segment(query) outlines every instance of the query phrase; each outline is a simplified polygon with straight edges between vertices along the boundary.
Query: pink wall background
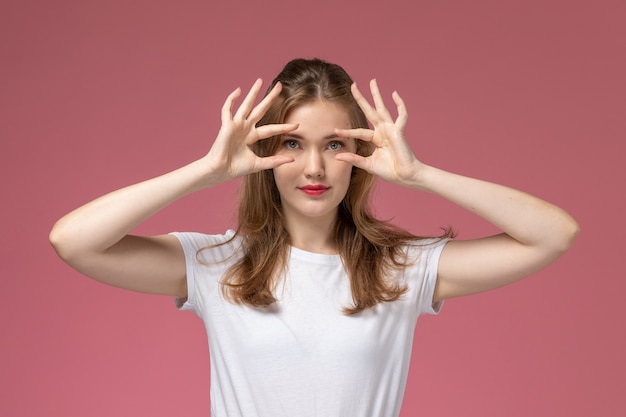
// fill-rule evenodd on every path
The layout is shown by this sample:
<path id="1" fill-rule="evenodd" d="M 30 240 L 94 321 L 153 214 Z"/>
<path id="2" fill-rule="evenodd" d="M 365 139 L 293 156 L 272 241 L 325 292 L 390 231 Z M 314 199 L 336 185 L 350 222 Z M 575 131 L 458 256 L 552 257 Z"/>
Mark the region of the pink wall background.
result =
<path id="1" fill-rule="evenodd" d="M 562 205 L 580 221 L 583 231 L 572 250 L 553 266 L 522 282 L 502 290 L 447 302 L 441 315 L 420 320 L 402 416 L 618 416 L 626 407 L 624 301 L 624 140 L 626 112 L 626 9 L 624 1 L 533 0 L 529 1 L 288 1 L 238 2 L 180 1 L 3 1 L 0 5 L 0 193 L 2 200 L 0 306 L 0 414 L 4 416 L 169 416 L 182 411 L 189 417 L 208 415 L 209 363 L 204 331 L 199 320 L 189 313 L 177 313 L 171 299 L 116 290 L 82 277 L 57 259 L 46 239 L 53 222 L 67 211 L 105 192 L 171 170 L 206 153 L 219 127 L 219 109 L 226 95 L 237 86 L 248 87 L 257 76 L 270 80 L 289 58 L 317 56 L 342 64 L 362 86 L 375 76 L 386 94 L 397 88 L 410 108 L 408 135 L 417 154 L 428 164 L 517 187 Z M 439 226 L 453 225 L 464 239 L 494 232 L 490 226 L 440 199 L 380 183 L 376 205 L 378 213 L 419 234 L 437 233 Z M 181 229 L 220 233 L 232 225 L 236 183 L 184 199 L 142 226 L 139 233 L 160 233 Z"/>

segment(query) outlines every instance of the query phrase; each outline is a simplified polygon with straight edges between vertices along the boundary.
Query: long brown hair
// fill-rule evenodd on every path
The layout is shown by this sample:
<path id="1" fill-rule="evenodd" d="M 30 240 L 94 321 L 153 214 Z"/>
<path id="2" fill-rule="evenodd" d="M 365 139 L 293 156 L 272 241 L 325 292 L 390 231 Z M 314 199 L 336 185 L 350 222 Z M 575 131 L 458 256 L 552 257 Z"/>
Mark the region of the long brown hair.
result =
<path id="1" fill-rule="evenodd" d="M 377 219 L 372 215 L 369 200 L 375 180 L 374 175 L 353 166 L 351 182 L 347 194 L 338 208 L 338 214 L 334 227 L 334 240 L 350 281 L 353 305 L 344 307 L 345 314 L 355 314 L 382 302 L 396 301 L 408 288 L 392 279 L 392 272 L 409 264 L 404 249 L 407 244 L 420 238 L 404 230 Z M 242 238 L 242 255 L 227 271 L 222 280 L 222 291 L 226 298 L 233 302 L 259 307 L 268 307 L 276 301 L 274 294 L 277 282 L 287 263 L 290 245 L 290 236 L 285 228 L 280 195 L 275 184 L 272 169 L 245 176 L 242 182 L 239 209 L 239 221 L 236 235 Z M 270 85 L 268 91 L 280 80 L 283 90 L 257 125 L 283 123 L 290 111 L 300 105 L 321 100 L 340 104 L 348 111 L 353 128 L 368 128 L 367 118 L 357 104 L 350 90 L 352 80 L 340 66 L 317 59 L 297 59 L 290 61 Z M 253 150 L 260 156 L 267 156 L 275 153 L 280 143 L 280 136 L 254 143 Z M 371 144 L 357 139 L 357 153 L 366 156 L 372 153 Z"/>

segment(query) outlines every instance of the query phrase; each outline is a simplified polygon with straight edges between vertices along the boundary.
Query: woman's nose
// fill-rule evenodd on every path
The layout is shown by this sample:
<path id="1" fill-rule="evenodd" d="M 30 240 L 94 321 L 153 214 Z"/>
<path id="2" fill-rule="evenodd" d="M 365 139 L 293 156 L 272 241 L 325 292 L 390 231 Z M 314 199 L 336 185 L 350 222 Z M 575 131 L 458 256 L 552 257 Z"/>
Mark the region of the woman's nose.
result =
<path id="1" fill-rule="evenodd" d="M 304 173 L 306 177 L 314 178 L 318 178 L 324 176 L 324 165 L 322 155 L 317 150 L 312 150 L 307 153 L 305 163 Z"/>

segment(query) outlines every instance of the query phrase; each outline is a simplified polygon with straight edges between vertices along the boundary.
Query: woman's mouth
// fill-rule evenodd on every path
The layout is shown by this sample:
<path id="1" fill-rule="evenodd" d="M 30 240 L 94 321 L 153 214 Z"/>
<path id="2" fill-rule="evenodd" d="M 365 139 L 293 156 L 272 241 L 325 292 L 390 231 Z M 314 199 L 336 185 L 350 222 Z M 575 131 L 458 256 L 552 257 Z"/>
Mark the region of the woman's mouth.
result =
<path id="1" fill-rule="evenodd" d="M 316 184 L 312 184 L 310 185 L 306 185 L 302 187 L 297 187 L 306 194 L 309 195 L 315 196 L 320 195 L 327 191 L 330 187 L 324 185 Z"/>

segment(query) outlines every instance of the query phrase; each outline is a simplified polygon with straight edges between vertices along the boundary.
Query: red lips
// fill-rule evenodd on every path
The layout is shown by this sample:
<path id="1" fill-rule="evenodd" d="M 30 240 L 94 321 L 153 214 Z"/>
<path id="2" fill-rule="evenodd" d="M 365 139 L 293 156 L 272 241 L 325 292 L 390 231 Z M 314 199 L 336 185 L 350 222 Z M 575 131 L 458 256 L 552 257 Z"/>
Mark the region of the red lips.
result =
<path id="1" fill-rule="evenodd" d="M 305 190 L 324 190 L 330 188 L 330 187 L 320 184 L 311 184 L 300 187 L 300 189 Z"/>
<path id="2" fill-rule="evenodd" d="M 321 195 L 326 191 L 331 188 L 330 187 L 320 184 L 309 184 L 298 188 L 302 191 L 309 195 Z"/>

